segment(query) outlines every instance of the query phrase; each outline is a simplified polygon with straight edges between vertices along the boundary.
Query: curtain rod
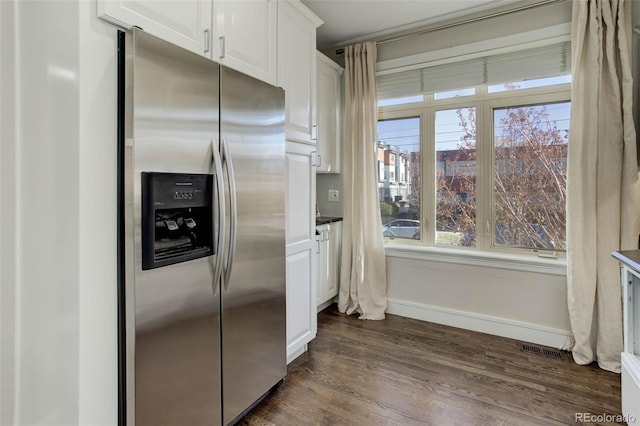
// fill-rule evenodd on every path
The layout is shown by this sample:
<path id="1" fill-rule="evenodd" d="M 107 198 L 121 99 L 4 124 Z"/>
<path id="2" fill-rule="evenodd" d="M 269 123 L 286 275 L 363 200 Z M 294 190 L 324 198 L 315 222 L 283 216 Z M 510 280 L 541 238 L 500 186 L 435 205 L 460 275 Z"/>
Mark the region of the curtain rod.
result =
<path id="1" fill-rule="evenodd" d="M 514 13 L 528 10 L 547 5 L 567 1 L 565 0 L 544 0 L 536 3 L 522 6 L 472 18 L 421 30 L 416 31 L 409 33 L 376 41 L 377 44 L 383 44 L 390 43 L 437 31 L 456 27 L 462 25 L 478 22 L 497 17 L 508 15 Z"/>

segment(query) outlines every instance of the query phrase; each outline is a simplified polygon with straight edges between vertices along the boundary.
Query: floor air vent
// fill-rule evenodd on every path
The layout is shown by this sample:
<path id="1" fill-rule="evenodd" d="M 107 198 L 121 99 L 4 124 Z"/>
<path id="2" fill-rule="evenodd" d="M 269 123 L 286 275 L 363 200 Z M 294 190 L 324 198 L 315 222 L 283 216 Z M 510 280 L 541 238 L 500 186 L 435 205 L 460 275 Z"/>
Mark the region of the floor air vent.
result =
<path id="1" fill-rule="evenodd" d="M 522 351 L 534 353 L 536 354 L 548 356 L 553 358 L 562 359 L 562 351 L 551 349 L 541 347 L 527 344 L 522 344 L 520 350 Z"/>

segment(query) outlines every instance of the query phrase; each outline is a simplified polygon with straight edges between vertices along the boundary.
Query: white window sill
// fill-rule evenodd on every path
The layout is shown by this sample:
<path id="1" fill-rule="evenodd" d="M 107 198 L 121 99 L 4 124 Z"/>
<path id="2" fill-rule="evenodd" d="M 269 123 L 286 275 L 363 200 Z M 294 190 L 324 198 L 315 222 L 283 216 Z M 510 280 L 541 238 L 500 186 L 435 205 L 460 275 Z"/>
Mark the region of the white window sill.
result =
<path id="1" fill-rule="evenodd" d="M 385 244 L 386 257 L 390 257 L 450 263 L 521 271 L 564 276 L 568 273 L 566 259 L 552 259 L 542 258 L 532 255 L 518 255 L 492 252 L 454 249 L 434 247 L 427 247 L 411 245 Z"/>

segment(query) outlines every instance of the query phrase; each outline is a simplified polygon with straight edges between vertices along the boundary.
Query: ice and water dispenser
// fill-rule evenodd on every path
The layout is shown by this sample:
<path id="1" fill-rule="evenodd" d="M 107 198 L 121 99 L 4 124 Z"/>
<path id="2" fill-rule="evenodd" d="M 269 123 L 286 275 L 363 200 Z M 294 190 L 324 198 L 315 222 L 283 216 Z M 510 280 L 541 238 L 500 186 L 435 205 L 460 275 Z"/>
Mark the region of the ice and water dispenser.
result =
<path id="1" fill-rule="evenodd" d="M 214 236 L 212 200 L 214 199 L 213 188 L 213 175 L 205 174 L 191 174 L 142 172 L 141 181 L 142 209 L 141 234 L 142 240 L 142 270 L 148 270 L 214 254 L 213 245 Z"/>

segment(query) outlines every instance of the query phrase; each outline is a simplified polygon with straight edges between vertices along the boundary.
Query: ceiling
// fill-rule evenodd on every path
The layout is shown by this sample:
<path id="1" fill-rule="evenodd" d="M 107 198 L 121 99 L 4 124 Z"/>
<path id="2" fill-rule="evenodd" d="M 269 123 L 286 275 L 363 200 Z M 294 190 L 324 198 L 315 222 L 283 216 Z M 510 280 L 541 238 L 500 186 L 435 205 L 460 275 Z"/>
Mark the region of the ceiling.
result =
<path id="1" fill-rule="evenodd" d="M 522 2 L 522 0 L 301 0 L 304 4 L 323 20 L 324 24 L 319 27 L 317 33 L 317 45 L 319 49 L 343 46 L 359 41 L 379 39 L 392 34 L 427 26 L 431 24 L 500 7 L 511 3 Z"/>

